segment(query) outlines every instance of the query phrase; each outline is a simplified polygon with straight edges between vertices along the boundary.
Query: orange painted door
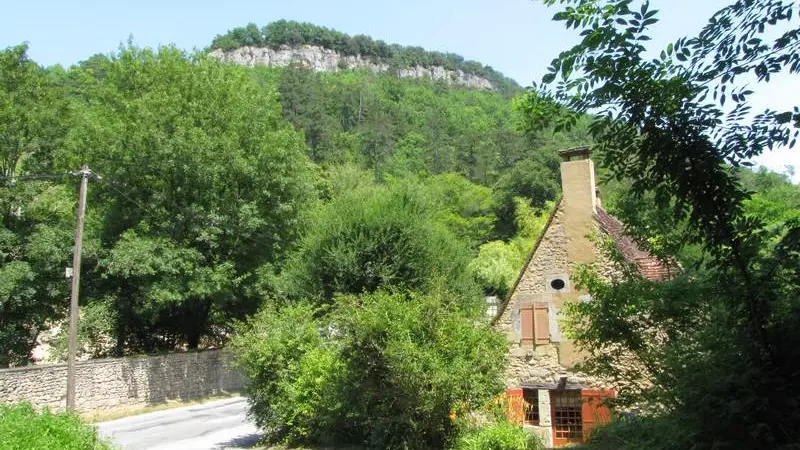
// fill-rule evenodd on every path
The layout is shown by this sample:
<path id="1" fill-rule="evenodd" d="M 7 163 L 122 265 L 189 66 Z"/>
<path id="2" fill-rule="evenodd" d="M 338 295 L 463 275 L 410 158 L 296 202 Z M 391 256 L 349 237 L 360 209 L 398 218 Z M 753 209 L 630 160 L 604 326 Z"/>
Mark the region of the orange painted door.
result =
<path id="1" fill-rule="evenodd" d="M 586 389 L 581 391 L 582 401 L 582 405 L 583 437 L 584 441 L 588 440 L 593 430 L 598 427 L 609 422 L 612 416 L 612 412 L 608 405 L 607 400 L 616 396 L 615 390 L 595 389 Z"/>

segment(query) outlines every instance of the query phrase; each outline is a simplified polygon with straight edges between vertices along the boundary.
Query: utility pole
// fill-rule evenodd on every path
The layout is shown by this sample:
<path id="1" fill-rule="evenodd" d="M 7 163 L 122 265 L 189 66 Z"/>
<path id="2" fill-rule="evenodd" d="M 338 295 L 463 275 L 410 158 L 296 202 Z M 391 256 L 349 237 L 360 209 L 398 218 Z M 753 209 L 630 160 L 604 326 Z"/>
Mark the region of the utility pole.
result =
<path id="1" fill-rule="evenodd" d="M 73 411 L 75 407 L 75 363 L 77 348 L 77 333 L 78 311 L 79 287 L 81 267 L 81 255 L 88 183 L 89 177 L 92 173 L 85 164 L 80 171 L 74 174 L 81 177 L 78 209 L 74 248 L 70 306 L 67 366 L 67 386 L 66 407 L 68 411 Z"/>

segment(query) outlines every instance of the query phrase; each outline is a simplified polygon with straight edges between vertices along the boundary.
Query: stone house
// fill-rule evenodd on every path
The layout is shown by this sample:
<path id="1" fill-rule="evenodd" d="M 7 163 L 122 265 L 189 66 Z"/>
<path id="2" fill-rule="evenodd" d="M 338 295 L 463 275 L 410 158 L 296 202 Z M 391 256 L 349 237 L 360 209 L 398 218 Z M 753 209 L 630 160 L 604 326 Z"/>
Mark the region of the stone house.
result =
<path id="1" fill-rule="evenodd" d="M 576 264 L 593 264 L 600 273 L 611 273 L 614 269 L 610 261 L 598 248 L 598 241 L 610 239 L 625 258 L 636 265 L 645 277 L 656 280 L 669 277 L 669 267 L 648 253 L 638 248 L 633 240 L 625 235 L 623 224 L 602 209 L 596 190 L 594 166 L 587 146 L 562 151 L 561 175 L 563 196 L 557 203 L 504 304 L 500 305 L 494 318 L 494 325 L 507 336 L 510 353 L 506 381 L 511 402 L 511 419 L 524 423 L 524 427 L 539 436 L 548 447 L 584 441 L 594 427 L 610 419 L 610 411 L 602 400 L 615 395 L 614 387 L 602 380 L 590 378 L 571 369 L 582 358 L 573 343 L 562 334 L 560 311 L 566 302 L 592 301 L 587 292 L 577 289 L 571 277 Z"/>

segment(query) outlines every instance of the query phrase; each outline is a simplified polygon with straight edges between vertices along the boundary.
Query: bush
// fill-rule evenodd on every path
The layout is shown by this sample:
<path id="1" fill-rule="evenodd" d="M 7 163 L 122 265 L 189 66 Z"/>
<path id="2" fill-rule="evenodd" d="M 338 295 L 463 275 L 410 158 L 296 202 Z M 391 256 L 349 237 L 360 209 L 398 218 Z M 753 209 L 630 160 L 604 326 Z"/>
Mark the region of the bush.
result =
<path id="1" fill-rule="evenodd" d="M 654 417 L 638 416 L 618 416 L 609 424 L 599 428 L 593 433 L 590 442 L 585 446 L 586 450 L 636 450 L 641 449 L 664 450 L 677 450 L 693 447 L 693 441 L 670 416 Z"/>
<path id="2" fill-rule="evenodd" d="M 378 292 L 359 296 L 337 297 L 328 312 L 305 305 L 295 305 L 262 311 L 242 328 L 231 343 L 238 361 L 250 380 L 248 392 L 252 415 L 265 432 L 268 440 L 294 444 L 360 445 L 383 449 L 415 449 L 444 448 L 454 442 L 460 430 L 450 414 L 468 410 L 471 405 L 481 405 L 501 391 L 506 346 L 502 336 L 478 320 L 474 311 L 453 307 L 459 301 L 439 295 Z"/>
<path id="3" fill-rule="evenodd" d="M 250 414 L 258 426 L 264 430 L 267 438 L 275 442 L 318 442 L 324 435 L 314 433 L 324 428 L 323 417 L 316 413 L 326 399 L 332 398 L 334 381 L 340 365 L 329 348 L 325 346 L 320 333 L 321 323 L 314 318 L 314 309 L 310 306 L 303 304 L 287 306 L 280 309 L 263 309 L 245 325 L 245 332 L 234 336 L 230 344 L 239 365 L 244 371 L 250 382 L 246 391 L 250 405 Z"/>
<path id="4" fill-rule="evenodd" d="M 112 448 L 99 439 L 93 429 L 83 423 L 76 415 L 69 413 L 52 413 L 46 409 L 39 414 L 27 403 L 11 405 L 0 403 L 0 447 L 4 450 L 102 450 Z"/>
<path id="5" fill-rule="evenodd" d="M 459 240 L 443 225 L 437 221 L 438 207 L 420 186 L 409 183 L 399 183 L 387 187 L 363 186 L 344 193 L 321 206 L 311 214 L 306 234 L 301 239 L 297 250 L 282 273 L 280 290 L 285 297 L 296 299 L 312 299 L 320 303 L 330 303 L 336 294 L 358 294 L 374 292 L 380 289 L 399 291 L 406 290 L 428 292 L 443 282 L 449 291 L 458 292 L 463 300 L 478 301 L 481 292 L 467 270 L 469 255 L 467 244 Z"/>
<path id="6" fill-rule="evenodd" d="M 459 439 L 453 450 L 538 450 L 544 448 L 540 441 L 533 435 L 524 430 L 519 426 L 506 421 L 500 421 L 489 425 L 472 429 Z"/>

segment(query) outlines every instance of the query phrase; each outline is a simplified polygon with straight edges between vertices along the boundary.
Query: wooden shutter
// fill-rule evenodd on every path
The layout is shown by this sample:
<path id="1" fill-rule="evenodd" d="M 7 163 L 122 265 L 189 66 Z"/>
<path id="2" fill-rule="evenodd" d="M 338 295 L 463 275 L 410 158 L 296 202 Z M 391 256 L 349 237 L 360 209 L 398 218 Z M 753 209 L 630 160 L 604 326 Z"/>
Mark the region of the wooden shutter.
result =
<path id="1" fill-rule="evenodd" d="M 582 416 L 584 441 L 588 440 L 593 430 L 598 427 L 611 421 L 611 410 L 605 400 L 616 397 L 615 390 L 597 389 L 586 389 L 581 391 L 582 401 Z"/>
<path id="2" fill-rule="evenodd" d="M 509 401 L 508 406 L 507 415 L 510 422 L 519 425 L 523 425 L 525 414 L 525 410 L 524 393 L 522 388 L 509 388 L 506 392 Z"/>
<path id="3" fill-rule="evenodd" d="M 534 314 L 533 305 L 524 305 L 520 307 L 521 331 L 521 344 L 530 346 L 534 344 Z"/>
<path id="4" fill-rule="evenodd" d="M 534 339 L 535 345 L 549 344 L 550 340 L 549 320 L 548 313 L 548 303 L 540 303 L 538 302 L 533 305 L 533 317 Z"/>

